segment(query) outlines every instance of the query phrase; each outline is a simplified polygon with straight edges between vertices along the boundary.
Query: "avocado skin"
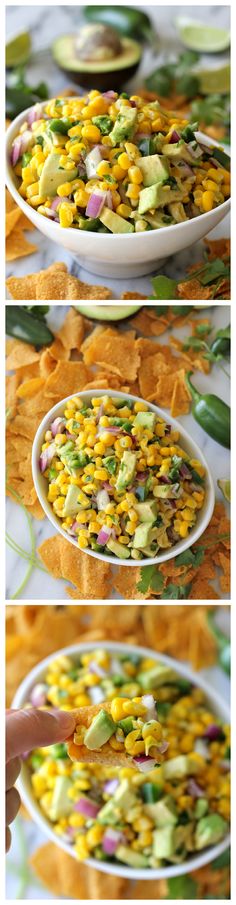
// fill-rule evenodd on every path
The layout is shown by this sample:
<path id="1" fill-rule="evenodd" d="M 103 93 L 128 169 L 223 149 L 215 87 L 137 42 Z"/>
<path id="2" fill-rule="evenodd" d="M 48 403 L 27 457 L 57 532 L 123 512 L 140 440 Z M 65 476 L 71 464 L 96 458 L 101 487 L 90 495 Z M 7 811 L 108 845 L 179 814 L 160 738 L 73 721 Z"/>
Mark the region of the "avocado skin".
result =
<path id="1" fill-rule="evenodd" d="M 110 61 L 110 67 L 106 63 L 107 68 L 103 72 L 98 63 L 95 71 L 93 63 L 93 72 L 89 67 L 89 62 L 84 70 L 84 61 L 77 59 L 77 69 L 71 68 L 68 61 L 68 67 L 63 60 L 62 50 L 61 52 L 61 58 L 59 52 L 59 42 L 62 39 L 57 39 L 53 44 L 51 49 L 53 58 L 60 70 L 67 74 L 70 79 L 75 83 L 85 88 L 91 89 L 95 88 L 102 92 L 110 89 L 119 90 L 135 73 L 141 60 L 142 50 L 139 44 L 131 39 L 125 38 L 125 44 L 128 40 L 132 51 L 131 63 L 127 62 L 127 54 L 122 66 L 122 53 L 120 56 L 120 65 L 117 69 L 117 57 Z M 70 59 L 73 59 L 73 51 L 74 35 L 68 35 L 64 37 L 71 38 L 72 48 Z M 124 44 L 124 38 L 121 43 Z"/>

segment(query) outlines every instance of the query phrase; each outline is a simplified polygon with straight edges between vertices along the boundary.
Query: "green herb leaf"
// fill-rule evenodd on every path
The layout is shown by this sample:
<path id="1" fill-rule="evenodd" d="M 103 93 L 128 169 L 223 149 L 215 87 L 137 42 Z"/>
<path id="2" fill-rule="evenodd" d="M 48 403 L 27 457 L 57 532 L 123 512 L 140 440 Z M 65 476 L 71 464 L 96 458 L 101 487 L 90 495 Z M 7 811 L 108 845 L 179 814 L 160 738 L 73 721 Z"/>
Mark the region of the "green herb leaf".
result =
<path id="1" fill-rule="evenodd" d="M 184 585 L 177 585 L 170 582 L 165 588 L 162 594 L 162 599 L 187 599 L 191 591 L 192 584 L 188 583 Z"/>
<path id="2" fill-rule="evenodd" d="M 166 300 L 173 299 L 177 299 L 177 289 L 178 283 L 174 280 L 169 278 L 164 275 L 158 275 L 152 279 L 152 284 L 155 294 L 156 300 L 162 299 Z"/>
<path id="3" fill-rule="evenodd" d="M 192 565 L 197 568 L 203 562 L 205 553 L 203 547 L 198 547 L 195 553 L 191 548 L 178 555 L 175 559 L 175 563 L 177 566 L 184 565 L 189 566 L 187 565 Z"/>
<path id="4" fill-rule="evenodd" d="M 185 875 L 173 877 L 168 880 L 168 896 L 167 898 L 175 900 L 178 899 L 193 899 L 197 898 L 197 884 L 192 878 L 189 874 Z"/>
<path id="5" fill-rule="evenodd" d="M 212 870 L 217 870 L 230 866 L 230 848 L 229 848 L 211 862 L 211 866 Z"/>
<path id="6" fill-rule="evenodd" d="M 164 578 L 161 572 L 160 573 L 158 569 L 155 565 L 155 571 L 151 579 L 150 586 L 153 591 L 160 592 L 163 588 L 164 582 Z"/>
<path id="7" fill-rule="evenodd" d="M 150 586 L 152 578 L 154 574 L 156 567 L 155 565 L 149 565 L 151 566 L 142 567 L 141 570 L 140 574 L 141 576 L 139 581 L 137 585 L 137 590 L 144 594 L 147 592 Z"/>

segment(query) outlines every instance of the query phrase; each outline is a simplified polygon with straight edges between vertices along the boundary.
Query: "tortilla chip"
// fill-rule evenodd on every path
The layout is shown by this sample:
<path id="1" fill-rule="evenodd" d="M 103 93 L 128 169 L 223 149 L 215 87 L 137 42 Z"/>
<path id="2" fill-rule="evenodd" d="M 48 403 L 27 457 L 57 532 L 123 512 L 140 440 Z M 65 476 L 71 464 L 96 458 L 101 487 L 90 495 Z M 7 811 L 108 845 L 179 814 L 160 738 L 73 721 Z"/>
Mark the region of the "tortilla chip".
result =
<path id="1" fill-rule="evenodd" d="M 107 367 L 123 379 L 131 382 L 136 379 L 140 361 L 140 355 L 137 348 L 137 342 L 129 332 L 122 334 L 117 331 L 112 331 L 108 328 L 99 333 L 91 344 L 85 349 L 84 356 L 84 360 L 86 364 L 100 364 L 103 368 Z"/>
<path id="2" fill-rule="evenodd" d="M 34 346 L 16 339 L 6 360 L 6 370 L 10 371 L 27 366 L 39 361 L 39 353 L 35 350 Z"/>
<path id="3" fill-rule="evenodd" d="M 62 327 L 57 335 L 57 340 L 60 340 L 64 348 L 69 351 L 76 348 L 79 352 L 84 336 L 84 320 L 82 316 L 71 307 L 70 307 L 65 319 Z"/>
<path id="4" fill-rule="evenodd" d="M 65 348 L 58 335 L 54 340 L 49 348 L 50 354 L 51 357 L 57 361 L 63 361 L 68 360 L 69 356 L 69 350 Z"/>
<path id="5" fill-rule="evenodd" d="M 224 257 L 230 257 L 230 238 L 222 238 L 215 240 L 210 240 L 207 238 L 203 241 L 207 248 L 207 252 L 208 260 L 211 261 L 216 258 L 224 259 Z"/>
<path id="6" fill-rule="evenodd" d="M 21 229 L 16 228 L 8 236 L 6 240 L 6 260 L 9 261 L 31 254 L 37 251 L 37 246 L 29 243 Z"/>
<path id="7" fill-rule="evenodd" d="M 193 279 L 178 283 L 178 298 L 182 299 L 191 300 L 208 300 L 212 298 L 212 287 L 202 286 L 199 280 Z"/>
<path id="8" fill-rule="evenodd" d="M 147 300 L 148 298 L 147 296 L 137 293 L 129 292 L 125 292 L 121 297 L 122 300 L 129 300 L 136 299 Z"/>
<path id="9" fill-rule="evenodd" d="M 18 228 L 24 230 L 33 231 L 35 228 L 34 224 L 32 223 L 22 211 L 20 211 L 20 216 L 18 222 Z"/>
<path id="10" fill-rule="evenodd" d="M 188 414 L 191 400 L 191 395 L 186 385 L 185 380 L 185 372 L 183 369 L 177 372 L 173 390 L 170 409 L 172 417 L 176 417 L 176 419 L 179 415 Z"/>
<path id="11" fill-rule="evenodd" d="M 19 379 L 17 373 L 6 377 L 6 407 L 8 414 L 12 419 L 16 411 L 17 399 L 17 390 Z"/>
<path id="12" fill-rule="evenodd" d="M 36 300 L 36 274 L 31 274 L 24 277 L 17 277 L 13 276 L 9 277 L 6 281 L 6 286 L 9 293 L 14 300 L 22 300 L 26 301 L 32 300 Z"/>
<path id="13" fill-rule="evenodd" d="M 53 371 L 55 369 L 56 365 L 56 361 L 52 356 L 50 351 L 51 347 L 47 348 L 46 348 L 41 352 L 40 357 L 40 362 L 39 366 L 42 377 L 46 379 Z"/>
<path id="14" fill-rule="evenodd" d="M 45 389 L 45 395 L 48 397 L 54 397 L 60 399 L 62 399 L 67 396 L 75 394 L 83 389 L 86 383 L 92 376 L 91 370 L 82 362 L 67 362 L 66 369 L 63 361 L 58 361 L 56 367 L 46 380 Z"/>
<path id="15" fill-rule="evenodd" d="M 38 549 L 38 553 L 44 564 L 53 575 L 57 578 L 61 577 L 75 585 L 78 589 L 79 593 L 83 595 L 83 599 L 106 599 L 109 595 L 109 586 L 111 570 L 109 564 L 101 560 L 93 559 L 92 562 L 90 556 L 85 554 L 76 547 L 62 537 L 56 535 L 44 541 Z"/>
<path id="16" fill-rule="evenodd" d="M 43 378 L 39 377 L 35 377 L 24 382 L 19 386 L 16 393 L 17 397 L 21 398 L 30 397 L 30 398 L 34 396 L 38 389 L 40 389 L 44 382 Z"/>
<path id="17" fill-rule="evenodd" d="M 56 273 L 51 273 L 49 278 L 49 271 L 42 271 L 37 275 L 36 294 L 36 300 L 57 300 L 99 299 L 110 298 L 112 293 L 104 287 L 93 286 L 83 283 L 75 277 L 67 273 L 60 276 Z"/>
<path id="18" fill-rule="evenodd" d="M 53 843 L 46 843 L 35 851 L 30 857 L 29 862 L 34 873 L 37 878 L 56 898 L 75 899 L 80 902 L 87 899 L 98 900 L 118 900 L 122 899 L 126 889 L 130 884 L 125 878 L 113 876 L 109 873 L 109 883 L 106 875 L 92 868 L 89 868 L 62 850 L 58 851 L 58 846 Z"/>
<path id="19" fill-rule="evenodd" d="M 20 209 L 16 207 L 6 213 L 6 221 L 5 232 L 6 238 L 10 235 L 19 220 L 21 213 Z"/>
<path id="20" fill-rule="evenodd" d="M 5 188 L 5 207 L 6 213 L 8 213 L 13 210 L 16 206 L 16 204 L 8 189 L 9 188 Z"/>

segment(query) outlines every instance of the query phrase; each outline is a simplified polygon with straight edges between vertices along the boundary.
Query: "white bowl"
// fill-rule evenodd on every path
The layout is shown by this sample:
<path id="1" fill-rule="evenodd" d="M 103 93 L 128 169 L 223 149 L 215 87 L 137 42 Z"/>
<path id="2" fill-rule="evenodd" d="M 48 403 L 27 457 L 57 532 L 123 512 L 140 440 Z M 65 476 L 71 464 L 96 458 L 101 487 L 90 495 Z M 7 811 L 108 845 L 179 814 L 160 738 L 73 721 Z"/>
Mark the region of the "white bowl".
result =
<path id="1" fill-rule="evenodd" d="M 41 215 L 22 198 L 17 189 L 17 180 L 10 162 L 10 157 L 13 140 L 18 133 L 21 126 L 33 108 L 30 107 L 13 120 L 6 133 L 6 182 L 11 194 L 18 205 L 35 226 L 48 238 L 72 253 L 73 257 L 77 258 L 79 264 L 90 272 L 105 277 L 117 277 L 128 278 L 137 277 L 150 272 L 160 267 L 164 259 L 190 246 L 208 234 L 228 213 L 230 206 L 229 199 L 211 211 L 184 222 L 156 230 L 132 234 L 105 234 L 60 227 L 60 225 Z M 220 146 L 217 142 L 200 132 L 195 135 L 201 142 L 209 146 Z"/>
<path id="2" fill-rule="evenodd" d="M 157 869 L 136 869 L 120 864 L 113 864 L 89 858 L 84 863 L 103 872 L 132 879 L 166 879 L 170 877 L 182 875 L 202 867 L 216 858 L 228 848 L 230 843 L 230 838 L 229 834 L 217 844 L 194 855 L 190 855 L 187 861 L 180 864 Z M 227 704 L 207 683 L 203 678 L 197 675 L 188 667 L 169 657 L 147 648 L 114 642 L 102 642 L 98 643 L 105 649 L 114 653 L 123 653 L 124 649 L 130 654 L 139 654 L 145 657 L 151 657 L 155 660 L 167 664 L 172 668 L 182 677 L 186 678 L 205 693 L 208 702 L 214 713 L 225 722 L 230 722 L 230 712 Z M 54 659 L 62 654 L 70 657 L 76 662 L 78 655 L 84 652 L 95 650 L 98 642 L 91 642 L 72 645 L 55 652 L 35 666 L 33 670 L 27 675 L 19 687 L 13 700 L 12 707 L 19 708 L 24 707 L 29 699 L 31 690 L 35 683 L 42 682 L 49 665 Z M 53 831 L 52 825 L 43 814 L 33 794 L 30 778 L 29 768 L 23 763 L 20 777 L 17 784 L 22 800 L 34 821 L 48 838 L 70 855 L 76 858 L 74 849 Z"/>
<path id="3" fill-rule="evenodd" d="M 130 559 L 120 561 L 117 557 L 99 553 L 87 548 L 83 552 L 98 559 L 117 565 L 132 566 L 158 564 L 174 557 L 190 547 L 201 535 L 205 530 L 211 518 L 214 507 L 215 497 L 213 480 L 206 461 L 201 451 L 197 445 L 179 423 L 162 409 L 148 402 L 149 409 L 172 425 L 172 429 L 180 431 L 180 439 L 191 458 L 199 459 L 206 472 L 206 490 L 204 504 L 202 508 L 198 513 L 196 525 L 191 531 L 188 537 L 179 541 L 170 549 L 155 557 L 146 558 L 141 561 Z M 54 418 L 63 415 L 66 404 L 72 397 L 70 395 L 58 403 L 46 414 L 38 428 L 32 447 L 32 471 L 35 488 L 40 502 L 47 516 L 53 525 L 63 536 L 66 540 L 78 547 L 77 541 L 62 528 L 61 521 L 54 513 L 51 505 L 47 499 L 47 481 L 39 469 L 39 458 L 45 433 Z M 74 394 L 86 402 L 90 401 L 91 397 L 98 397 L 102 395 L 134 402 L 144 402 L 140 397 L 111 390 L 103 389 L 93 391 L 89 390 Z"/>

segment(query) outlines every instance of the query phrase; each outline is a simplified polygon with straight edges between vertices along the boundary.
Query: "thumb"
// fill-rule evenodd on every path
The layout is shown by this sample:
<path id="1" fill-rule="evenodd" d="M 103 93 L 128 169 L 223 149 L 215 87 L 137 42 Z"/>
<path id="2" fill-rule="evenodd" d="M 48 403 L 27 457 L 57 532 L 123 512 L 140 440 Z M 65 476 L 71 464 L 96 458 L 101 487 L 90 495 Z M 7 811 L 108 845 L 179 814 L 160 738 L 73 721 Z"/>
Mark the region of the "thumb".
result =
<path id="1" fill-rule="evenodd" d="M 73 731 L 75 727 L 75 718 L 69 711 L 53 710 L 50 711 L 33 708 L 26 709 L 8 711 L 6 718 L 6 758 L 7 762 L 11 759 L 26 752 L 31 750 L 35 747 L 46 746 L 65 740 Z"/>

